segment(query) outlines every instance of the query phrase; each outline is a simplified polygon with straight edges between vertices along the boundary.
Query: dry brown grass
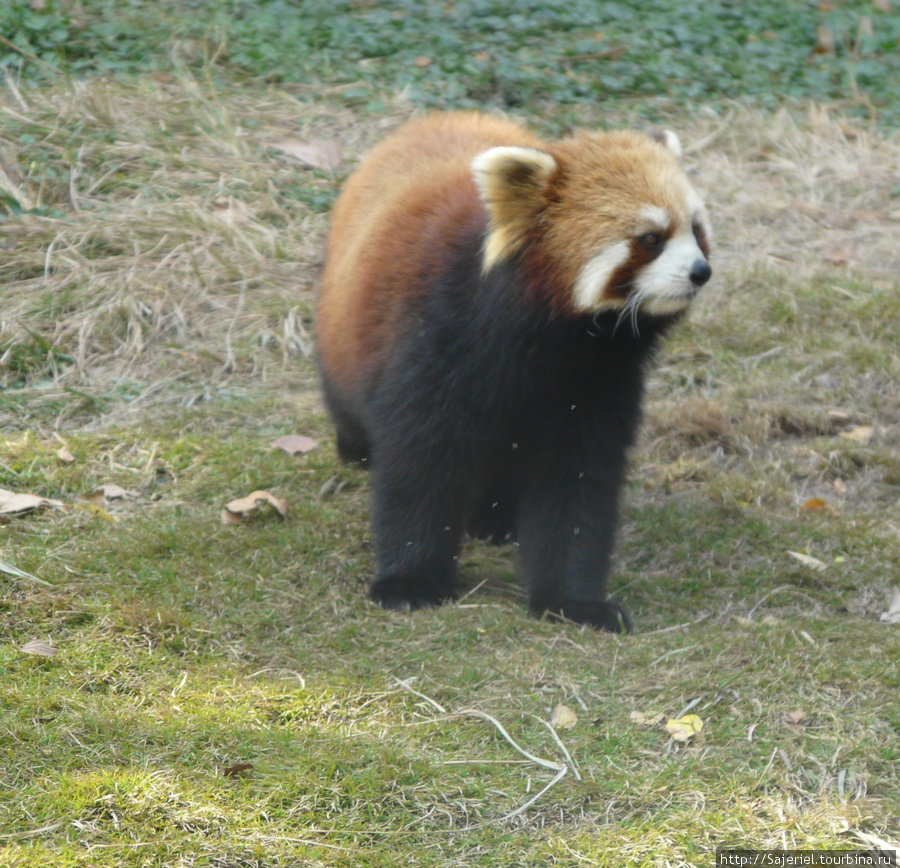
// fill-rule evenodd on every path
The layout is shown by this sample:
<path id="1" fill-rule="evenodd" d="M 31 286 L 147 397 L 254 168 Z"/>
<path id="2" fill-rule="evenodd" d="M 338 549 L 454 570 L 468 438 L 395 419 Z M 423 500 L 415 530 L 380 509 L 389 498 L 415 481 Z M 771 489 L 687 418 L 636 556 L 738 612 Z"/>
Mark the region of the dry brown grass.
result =
<path id="1" fill-rule="evenodd" d="M 330 196 L 339 179 L 302 169 L 266 145 L 283 138 L 337 138 L 345 157 L 339 173 L 350 170 L 367 146 L 411 112 L 400 103 L 395 114 L 369 118 L 279 90 L 219 93 L 197 80 L 147 79 L 133 86 L 97 80 L 48 91 L 10 91 L 3 97 L 0 142 L 0 189 L 27 209 L 56 209 L 53 216 L 25 215 L 4 224 L 0 337 L 7 361 L 15 345 L 32 341 L 26 326 L 75 361 L 54 369 L 54 384 L 103 394 L 113 381 L 138 381 L 142 408 L 166 399 L 169 387 L 196 375 L 213 384 L 237 369 L 250 381 L 267 380 L 291 355 L 310 353 L 310 310 L 326 226 L 326 215 L 290 193 L 299 187 Z M 885 140 L 814 107 L 800 120 L 785 111 L 769 118 L 746 112 L 704 120 L 685 137 L 697 186 L 706 192 L 716 228 L 716 279 L 695 313 L 699 323 L 714 318 L 722 305 L 750 291 L 758 268 L 781 270 L 790 281 L 818 276 L 893 288 L 898 268 L 898 201 L 891 197 L 900 176 L 900 140 Z M 23 147 L 22 134 L 37 140 Z"/>
<path id="2" fill-rule="evenodd" d="M 280 91 L 220 94 L 191 79 L 176 82 L 147 80 L 133 86 L 101 81 L 74 84 L 71 89 L 6 93 L 0 137 L 0 191 L 33 212 L 4 224 L 2 272 L 4 302 L 0 317 L 0 373 L 21 344 L 32 344 L 34 331 L 72 362 L 53 365 L 53 385 L 104 395 L 116 382 L 136 381 L 141 409 L 169 399 L 183 380 L 216 384 L 238 369 L 245 382 L 261 382 L 279 372 L 291 356 L 310 356 L 310 303 L 319 267 L 325 215 L 302 200 L 306 194 L 330 195 L 337 179 L 305 168 L 266 146 L 282 138 L 337 137 L 353 159 L 361 135 L 356 117 Z M 38 140 L 25 148 L 20 144 L 23 134 Z"/>
<path id="3" fill-rule="evenodd" d="M 842 277 L 863 281 L 883 281 L 894 287 L 900 267 L 900 200 L 896 197 L 900 175 L 900 135 L 887 139 L 831 113 L 827 108 L 813 105 L 803 114 L 783 110 L 773 115 L 737 111 L 721 122 L 712 121 L 695 131 L 696 141 L 687 145 L 688 159 L 696 162 L 696 182 L 706 193 L 714 220 L 717 273 L 716 283 L 722 293 L 742 291 L 741 277 L 761 266 L 783 269 L 794 279 Z"/>

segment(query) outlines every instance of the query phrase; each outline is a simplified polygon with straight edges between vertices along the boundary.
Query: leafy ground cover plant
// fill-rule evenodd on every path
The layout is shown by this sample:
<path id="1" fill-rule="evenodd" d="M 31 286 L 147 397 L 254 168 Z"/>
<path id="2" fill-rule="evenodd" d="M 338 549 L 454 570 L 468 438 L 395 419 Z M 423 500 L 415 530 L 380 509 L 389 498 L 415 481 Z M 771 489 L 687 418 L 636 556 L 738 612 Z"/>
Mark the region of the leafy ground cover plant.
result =
<path id="1" fill-rule="evenodd" d="M 209 866 L 710 864 L 716 847 L 859 848 L 894 842 L 900 822 L 900 717 L 897 624 L 882 619 L 900 575 L 900 378 L 896 238 L 900 145 L 820 104 L 793 111 L 709 110 L 667 118 L 682 133 L 693 181 L 705 192 L 716 227 L 715 280 L 667 348 L 651 385 L 644 437 L 634 457 L 613 586 L 639 624 L 634 637 L 606 636 L 527 618 L 510 550 L 470 545 L 463 559 L 466 596 L 458 606 L 406 615 L 376 610 L 362 594 L 371 569 L 365 475 L 339 466 L 314 380 L 310 316 L 330 200 L 365 148 L 417 109 L 390 86 L 366 90 L 382 107 L 347 104 L 345 82 L 293 88 L 261 81 L 228 84 L 183 65 L 152 74 L 59 78 L 38 87 L 13 77 L 0 99 L 0 490 L 38 495 L 43 508 L 0 513 L 0 862 L 17 866 Z M 571 105 L 554 111 L 529 96 L 519 116 L 548 128 L 623 123 L 660 106 Z M 260 490 L 287 501 L 286 518 L 266 504 L 237 524 L 221 522 L 226 504 Z M 319 446 L 293 455 L 271 443 L 286 433 L 304 434 Z M 150 15 L 143 44 L 156 57 Z M 703 723 L 680 742 L 693 714 Z"/>
<path id="2" fill-rule="evenodd" d="M 895 126 L 898 119 L 893 83 L 900 71 L 897 47 L 900 17 L 886 0 L 832 2 L 682 3 L 665 0 L 636 4 L 587 0 L 529 0 L 511 5 L 503 0 L 456 0 L 451 4 L 396 0 L 390 2 L 253 0 L 208 0 L 187 4 L 170 0 L 121 4 L 100 0 L 48 0 L 39 4 L 15 2 L 0 10 L 0 66 L 34 79 L 61 70 L 70 75 L 109 73 L 131 75 L 153 67 L 159 71 L 209 64 L 216 75 L 262 77 L 273 81 L 337 86 L 339 100 L 377 112 L 384 109 L 383 92 L 404 90 L 416 105 L 514 108 L 604 102 L 608 106 L 641 97 L 645 112 L 657 114 L 675 104 L 739 101 L 775 109 L 785 99 L 815 98 L 840 102 L 850 111 Z"/>

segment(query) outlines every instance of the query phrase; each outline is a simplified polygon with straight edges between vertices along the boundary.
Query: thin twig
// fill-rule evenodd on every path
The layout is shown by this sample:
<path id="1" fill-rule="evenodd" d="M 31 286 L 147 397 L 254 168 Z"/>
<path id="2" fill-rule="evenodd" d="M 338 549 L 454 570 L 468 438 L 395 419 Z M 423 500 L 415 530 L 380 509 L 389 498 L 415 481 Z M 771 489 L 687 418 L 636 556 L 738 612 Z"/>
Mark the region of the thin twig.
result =
<path id="1" fill-rule="evenodd" d="M 542 795 L 543 795 L 559 782 L 568 773 L 568 767 L 563 765 L 555 777 L 542 789 L 534 796 L 518 808 L 501 818 L 501 822 L 509 820 L 517 816 L 539 800 Z"/>
<path id="2" fill-rule="evenodd" d="M 447 714 L 446 709 L 429 697 L 417 691 L 411 687 L 408 680 L 406 681 L 394 677 L 394 681 L 400 686 L 413 694 L 417 696 L 437 710 L 440 714 Z"/>
<path id="3" fill-rule="evenodd" d="M 450 715 L 450 717 L 460 717 L 473 716 L 485 720 L 495 726 L 500 733 L 510 744 L 515 749 L 524 756 L 539 765 L 553 770 L 558 772 L 567 768 L 564 764 L 559 763 L 543 759 L 528 752 L 518 745 L 496 718 L 486 713 L 474 708 L 464 708 Z"/>
<path id="4" fill-rule="evenodd" d="M 548 728 L 557 744 L 565 756 L 577 780 L 582 780 L 576 764 L 558 734 L 556 730 L 549 722 L 544 720 L 538 716 L 529 712 L 525 712 L 528 716 L 532 717 Z"/>
<path id="5" fill-rule="evenodd" d="M 705 620 L 711 617 L 711 613 L 707 613 L 695 620 L 667 627 L 641 634 L 643 636 L 653 636 L 692 626 Z"/>

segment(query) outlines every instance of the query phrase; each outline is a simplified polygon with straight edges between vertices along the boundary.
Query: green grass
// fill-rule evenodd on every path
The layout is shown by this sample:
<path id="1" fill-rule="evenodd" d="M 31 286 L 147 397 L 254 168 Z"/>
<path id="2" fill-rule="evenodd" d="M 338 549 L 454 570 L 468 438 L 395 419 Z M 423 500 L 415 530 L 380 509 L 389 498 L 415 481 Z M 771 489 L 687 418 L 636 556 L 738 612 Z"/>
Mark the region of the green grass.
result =
<path id="1" fill-rule="evenodd" d="M 86 3 L 3 7 L 0 32 L 25 51 L 3 55 L 14 80 L 0 99 L 0 487 L 62 500 L 67 506 L 0 522 L 0 561 L 35 575 L 49 587 L 0 571 L 0 864 L 15 866 L 266 868 L 305 866 L 456 866 L 711 865 L 717 846 L 848 849 L 895 838 L 900 824 L 900 632 L 878 619 L 900 574 L 900 358 L 897 353 L 896 186 L 900 147 L 846 118 L 870 98 L 880 121 L 892 117 L 886 94 L 895 60 L 879 41 L 896 37 L 896 17 L 863 4 L 791 6 L 758 5 L 751 28 L 741 5 L 644 5 L 639 26 L 625 4 L 545 4 L 496 24 L 498 4 L 455 4 L 453 26 L 436 28 L 437 6 Z M 650 384 L 647 421 L 630 473 L 612 590 L 633 613 L 639 632 L 620 638 L 527 618 L 513 550 L 468 544 L 461 559 L 465 597 L 460 605 L 409 614 L 383 612 L 364 600 L 371 569 L 367 475 L 338 465 L 311 358 L 312 307 L 330 201 L 370 143 L 417 110 L 395 93 L 408 82 L 413 104 L 510 106 L 544 132 L 659 115 L 684 133 L 690 172 L 706 194 L 716 231 L 715 279 L 666 348 Z M 555 773 L 523 756 L 474 708 L 495 718 L 521 747 L 545 761 L 569 762 L 545 724 L 558 702 L 577 711 L 578 725 L 558 733 L 572 760 L 568 775 L 522 811 Z M 334 174 L 301 169 L 269 145 L 284 138 L 337 138 L 344 158 Z M 263 488 L 289 500 L 286 520 L 265 509 L 238 527 L 221 524 L 224 503 Z M 806 112 L 693 112 L 722 93 L 761 108 L 787 97 L 837 99 Z M 875 35 L 807 61 L 817 23 L 851 35 L 859 13 L 871 16 Z M 676 716 L 687 708 L 705 721 L 701 737 L 684 746 L 631 714 Z M 269 447 L 288 431 L 316 437 L 320 448 L 296 459 Z M 141 496 L 96 505 L 82 499 L 112 482 Z M 865 60 L 884 73 L 863 93 L 846 84 Z M 60 651 L 47 659 L 22 651 L 37 638 Z M 613 99 L 593 64 L 603 64 L 622 86 Z M 874 429 L 867 443 L 840 436 L 863 424 Z M 599 62 L 561 56 L 618 49 Z M 678 40 L 694 46 L 670 73 Z M 820 571 L 787 554 L 805 553 L 826 565 Z M 436 61 L 421 70 L 408 62 L 422 54 Z M 800 725 L 782 715 L 805 710 Z"/>

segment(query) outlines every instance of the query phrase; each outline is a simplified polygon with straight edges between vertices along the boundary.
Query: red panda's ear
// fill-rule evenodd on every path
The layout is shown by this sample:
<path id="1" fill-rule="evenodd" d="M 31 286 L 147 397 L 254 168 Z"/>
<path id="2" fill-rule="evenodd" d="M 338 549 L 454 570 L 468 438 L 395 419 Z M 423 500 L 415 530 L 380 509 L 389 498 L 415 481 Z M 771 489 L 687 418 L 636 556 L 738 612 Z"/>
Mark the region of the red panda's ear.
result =
<path id="1" fill-rule="evenodd" d="M 650 133 L 651 138 L 663 145 L 679 159 L 683 156 L 683 151 L 678 135 L 671 130 L 666 129 L 664 130 L 655 130 Z"/>
<path id="2" fill-rule="evenodd" d="M 485 246 L 483 267 L 486 272 L 495 264 L 513 254 L 520 246 L 529 227 L 533 225 L 535 214 L 544 202 L 546 189 L 550 180 L 557 169 L 557 163 L 551 155 L 538 149 L 523 147 L 494 147 L 476 156 L 471 164 L 478 191 L 490 217 L 489 232 Z"/>

